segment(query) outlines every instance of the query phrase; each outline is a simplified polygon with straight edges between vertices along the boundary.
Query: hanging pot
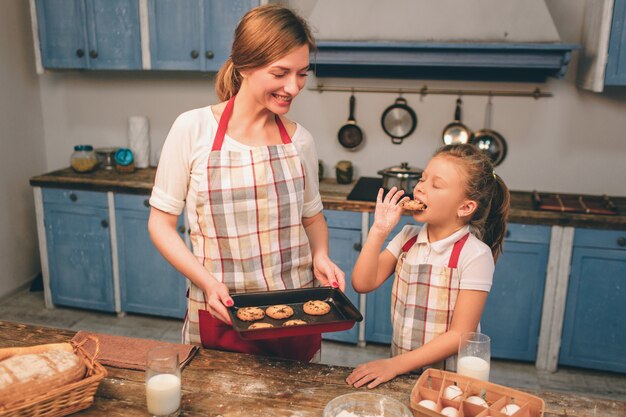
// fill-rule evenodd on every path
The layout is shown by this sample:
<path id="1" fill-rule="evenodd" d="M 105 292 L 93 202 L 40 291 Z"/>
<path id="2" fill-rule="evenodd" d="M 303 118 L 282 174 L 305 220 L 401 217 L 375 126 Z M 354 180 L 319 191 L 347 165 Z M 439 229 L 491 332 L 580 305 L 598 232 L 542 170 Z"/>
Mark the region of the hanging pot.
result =
<path id="1" fill-rule="evenodd" d="M 411 107 L 408 106 L 407 102 L 404 98 L 400 97 L 395 100 L 394 104 L 388 107 L 383 113 L 381 119 L 381 124 L 385 133 L 390 136 L 393 144 L 401 144 L 404 139 L 414 132 L 417 126 L 417 118 L 416 114 Z"/>
<path id="2" fill-rule="evenodd" d="M 472 133 L 468 127 L 461 122 L 461 111 L 462 101 L 460 97 L 456 101 L 456 105 L 454 117 L 454 121 L 448 124 L 444 129 L 442 135 L 443 142 L 447 145 L 454 144 L 464 144 L 469 142 L 472 136 Z"/>
<path id="3" fill-rule="evenodd" d="M 494 166 L 499 165 L 505 159 L 507 152 L 507 144 L 503 136 L 499 133 L 491 129 L 492 114 L 493 108 L 491 96 L 489 96 L 485 112 L 485 121 L 484 128 L 474 133 L 473 137 L 470 142 L 483 151 L 489 156 Z"/>
<path id="4" fill-rule="evenodd" d="M 421 177 L 423 171 L 422 169 L 410 167 L 406 161 L 397 166 L 391 167 L 378 171 L 378 174 L 383 176 L 383 187 L 387 192 L 394 186 L 405 191 L 405 195 L 412 196 L 414 188 Z"/>
<path id="5" fill-rule="evenodd" d="M 338 139 L 340 144 L 344 147 L 350 150 L 354 150 L 363 142 L 363 133 L 359 126 L 357 126 L 354 115 L 355 103 L 355 99 L 354 95 L 351 95 L 349 103 L 349 117 L 347 123 L 341 127 L 338 133 Z"/>

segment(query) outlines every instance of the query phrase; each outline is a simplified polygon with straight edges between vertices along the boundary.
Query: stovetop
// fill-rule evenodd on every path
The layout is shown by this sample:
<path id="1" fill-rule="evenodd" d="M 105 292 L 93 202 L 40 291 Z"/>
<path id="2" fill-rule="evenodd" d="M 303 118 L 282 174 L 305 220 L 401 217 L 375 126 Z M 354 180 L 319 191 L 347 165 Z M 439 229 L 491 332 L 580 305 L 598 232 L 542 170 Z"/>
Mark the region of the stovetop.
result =
<path id="1" fill-rule="evenodd" d="M 377 197 L 378 191 L 382 186 L 383 182 L 382 178 L 370 177 L 360 177 L 357 181 L 351 192 L 347 195 L 347 200 L 366 201 L 371 202 L 375 202 Z"/>

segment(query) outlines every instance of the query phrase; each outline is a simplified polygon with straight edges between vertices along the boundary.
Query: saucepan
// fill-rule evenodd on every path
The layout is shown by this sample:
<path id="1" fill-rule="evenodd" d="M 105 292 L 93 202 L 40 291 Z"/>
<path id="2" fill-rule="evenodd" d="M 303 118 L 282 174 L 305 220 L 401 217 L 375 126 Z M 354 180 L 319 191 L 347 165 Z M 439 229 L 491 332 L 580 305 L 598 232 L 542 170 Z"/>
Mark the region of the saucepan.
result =
<path id="1" fill-rule="evenodd" d="M 484 128 L 474 133 L 474 134 L 470 142 L 486 153 L 490 158 L 494 166 L 499 165 L 505 159 L 507 152 L 507 143 L 503 136 L 498 132 L 492 129 L 491 130 L 492 113 L 493 107 L 491 99 L 489 95 L 485 113 L 485 123 Z"/>
<path id="2" fill-rule="evenodd" d="M 363 140 L 363 134 L 361 128 L 356 124 L 356 120 L 354 116 L 355 104 L 355 98 L 352 94 L 349 101 L 349 117 L 347 123 L 341 127 L 338 133 L 338 140 L 342 146 L 350 150 L 354 150 L 362 144 Z"/>
<path id="3" fill-rule="evenodd" d="M 383 113 L 381 119 L 381 124 L 385 133 L 390 136 L 393 144 L 401 144 L 403 140 L 414 132 L 417 126 L 417 117 L 413 109 L 409 107 L 407 102 L 404 98 L 400 97 L 395 100 L 394 104 L 388 107 Z"/>
<path id="4" fill-rule="evenodd" d="M 421 177 L 423 170 L 419 168 L 410 167 L 408 162 L 403 162 L 398 166 L 394 166 L 378 171 L 378 174 L 383 176 L 383 188 L 387 191 L 394 187 L 404 190 L 406 195 L 411 196 L 413 195 L 413 191 Z"/>
<path id="5" fill-rule="evenodd" d="M 469 142 L 472 136 L 472 133 L 468 127 L 462 123 L 461 111 L 462 101 L 460 97 L 456 100 L 456 104 L 454 116 L 454 121 L 448 124 L 444 129 L 442 135 L 443 142 L 447 145 L 454 144 L 464 144 Z"/>

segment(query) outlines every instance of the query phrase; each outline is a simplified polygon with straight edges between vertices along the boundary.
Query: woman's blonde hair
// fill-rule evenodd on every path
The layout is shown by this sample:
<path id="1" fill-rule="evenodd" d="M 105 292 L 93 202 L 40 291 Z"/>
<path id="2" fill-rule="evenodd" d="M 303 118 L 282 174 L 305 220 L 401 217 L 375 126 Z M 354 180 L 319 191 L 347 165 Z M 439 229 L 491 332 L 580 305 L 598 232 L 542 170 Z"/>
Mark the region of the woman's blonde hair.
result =
<path id="1" fill-rule="evenodd" d="M 297 47 L 307 44 L 311 50 L 315 50 L 315 42 L 306 21 L 288 8 L 273 4 L 253 8 L 245 14 L 235 30 L 230 56 L 218 72 L 216 82 L 216 93 L 220 101 L 227 100 L 238 93 L 242 80 L 241 71 L 250 70 L 263 67 L 281 58 Z"/>

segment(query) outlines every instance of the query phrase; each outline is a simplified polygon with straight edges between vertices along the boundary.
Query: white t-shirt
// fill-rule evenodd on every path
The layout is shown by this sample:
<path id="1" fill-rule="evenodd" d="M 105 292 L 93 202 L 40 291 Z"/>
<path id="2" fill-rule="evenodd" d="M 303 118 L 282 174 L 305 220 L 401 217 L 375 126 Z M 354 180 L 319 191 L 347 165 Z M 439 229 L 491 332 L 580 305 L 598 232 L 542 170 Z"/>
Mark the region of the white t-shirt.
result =
<path id="1" fill-rule="evenodd" d="M 429 264 L 439 266 L 448 266 L 454 243 L 470 231 L 470 227 L 466 226 L 444 239 L 432 243 L 428 242 L 427 224 L 422 227 L 411 225 L 405 226 L 399 234 L 395 236 L 386 248 L 398 259 L 402 251 L 402 247 L 409 239 L 417 234 L 417 240 L 406 256 L 405 262 L 412 264 Z M 470 233 L 469 237 L 462 248 L 459 258 L 457 267 L 460 277 L 460 290 L 477 290 L 489 292 L 491 288 L 495 266 L 491 250 L 486 244 Z"/>
<path id="2" fill-rule="evenodd" d="M 164 143 L 150 200 L 152 206 L 167 213 L 178 215 L 182 212 L 186 201 L 195 201 L 195 198 L 188 198 L 189 193 L 198 194 L 198 185 L 206 174 L 207 163 L 218 125 L 210 106 L 185 112 L 176 119 Z M 303 216 L 310 217 L 320 212 L 323 208 L 319 192 L 318 171 L 318 161 L 313 137 L 305 128 L 298 124 L 291 139 L 295 146 L 304 168 L 305 182 Z M 226 135 L 221 150 L 247 152 L 251 148 Z"/>

